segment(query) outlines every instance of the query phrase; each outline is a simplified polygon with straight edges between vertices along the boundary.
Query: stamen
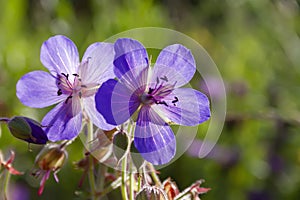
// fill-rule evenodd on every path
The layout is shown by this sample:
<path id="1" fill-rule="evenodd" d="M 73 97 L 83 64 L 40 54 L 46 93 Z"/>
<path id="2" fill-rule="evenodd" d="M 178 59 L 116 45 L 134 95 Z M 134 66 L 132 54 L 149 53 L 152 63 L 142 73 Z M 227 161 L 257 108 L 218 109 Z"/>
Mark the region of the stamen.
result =
<path id="1" fill-rule="evenodd" d="M 72 76 L 79 77 L 79 75 L 75 73 L 71 75 L 74 75 Z"/>
<path id="2" fill-rule="evenodd" d="M 68 81 L 69 74 L 61 73 L 64 77 L 65 75 L 65 77 Z"/>
<path id="3" fill-rule="evenodd" d="M 168 80 L 167 76 L 164 76 L 159 79 L 162 79 L 164 81 L 168 82 Z"/>
<path id="4" fill-rule="evenodd" d="M 156 80 L 158 86 L 159 83 L 159 79 L 158 76 Z"/>
<path id="5" fill-rule="evenodd" d="M 65 102 L 65 104 L 67 104 L 69 99 L 73 98 L 72 97 L 72 95 L 71 95 L 69 96 L 68 96 Z"/>
<path id="6" fill-rule="evenodd" d="M 82 88 L 87 88 L 87 86 L 85 85 L 81 85 Z"/>
<path id="7" fill-rule="evenodd" d="M 155 89 L 149 88 L 149 90 L 148 94 L 152 94 L 152 93 L 154 90 Z"/>
<path id="8" fill-rule="evenodd" d="M 78 94 L 80 99 L 82 96 L 82 92 L 80 91 Z"/>
<path id="9" fill-rule="evenodd" d="M 164 101 L 155 101 L 156 104 L 162 104 L 168 107 L 168 104 Z"/>

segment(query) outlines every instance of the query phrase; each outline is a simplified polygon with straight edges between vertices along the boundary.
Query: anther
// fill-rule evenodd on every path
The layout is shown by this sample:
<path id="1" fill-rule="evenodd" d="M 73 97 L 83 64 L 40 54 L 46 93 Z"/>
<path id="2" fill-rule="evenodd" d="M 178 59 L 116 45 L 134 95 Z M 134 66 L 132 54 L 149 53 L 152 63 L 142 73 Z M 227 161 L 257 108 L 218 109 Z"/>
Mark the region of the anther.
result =
<path id="1" fill-rule="evenodd" d="M 62 90 L 60 88 L 57 92 L 57 94 L 59 97 L 62 93 Z"/>
<path id="2" fill-rule="evenodd" d="M 168 107 L 168 104 L 164 101 L 155 101 L 156 104 L 162 104 Z"/>
<path id="3" fill-rule="evenodd" d="M 69 74 L 61 73 L 64 77 L 65 75 L 65 77 L 68 81 Z"/>
<path id="4" fill-rule="evenodd" d="M 176 106 L 175 102 L 176 104 L 179 100 L 177 99 L 179 98 L 175 96 L 174 98 L 176 99 L 172 101 L 173 105 Z"/>
<path id="5" fill-rule="evenodd" d="M 149 88 L 148 94 L 152 94 L 152 93 L 154 90 L 155 89 Z"/>
<path id="6" fill-rule="evenodd" d="M 168 81 L 168 80 L 167 76 L 164 76 L 159 79 L 166 81 L 167 83 Z"/>
<path id="7" fill-rule="evenodd" d="M 68 96 L 65 102 L 65 104 L 67 104 L 69 99 L 73 98 L 72 97 L 72 95 L 71 95 L 69 96 Z"/>
<path id="8" fill-rule="evenodd" d="M 79 75 L 75 73 L 71 75 L 74 75 L 72 76 L 79 77 Z"/>

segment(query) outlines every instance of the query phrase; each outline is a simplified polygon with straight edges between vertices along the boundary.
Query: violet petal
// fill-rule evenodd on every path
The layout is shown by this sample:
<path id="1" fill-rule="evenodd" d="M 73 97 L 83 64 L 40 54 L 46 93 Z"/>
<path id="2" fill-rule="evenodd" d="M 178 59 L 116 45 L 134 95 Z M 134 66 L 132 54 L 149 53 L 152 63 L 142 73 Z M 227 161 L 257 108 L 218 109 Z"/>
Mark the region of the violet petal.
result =
<path id="1" fill-rule="evenodd" d="M 82 63 L 87 62 L 88 62 L 88 65 L 81 65 L 82 69 L 81 68 L 81 73 L 80 75 L 84 84 L 93 83 L 101 83 L 111 78 L 115 77 L 113 69 L 114 49 L 114 45 L 110 43 L 104 43 L 96 42 L 98 43 L 94 43 L 87 48 L 82 59 Z"/>
<path id="2" fill-rule="evenodd" d="M 114 71 L 117 77 L 120 79 L 124 76 L 129 76 L 127 73 L 131 71 L 130 75 L 132 75 L 126 79 L 130 79 L 134 82 L 136 82 L 137 78 L 144 69 L 148 67 L 149 63 L 148 56 L 147 52 L 144 46 L 139 42 L 135 40 L 126 38 L 121 38 L 116 41 L 114 45 L 115 52 L 115 56 L 114 65 L 115 66 Z"/>
<path id="3" fill-rule="evenodd" d="M 96 109 L 95 100 L 95 96 L 91 96 L 89 97 L 83 98 L 84 109 L 88 116 L 94 124 L 98 127 L 103 130 L 111 130 L 116 126 L 111 125 L 106 122 L 104 118 Z"/>
<path id="4" fill-rule="evenodd" d="M 174 156 L 176 151 L 176 140 L 173 132 L 169 125 L 164 122 L 153 109 L 147 106 L 143 106 L 140 110 L 135 130 L 134 141 L 135 146 L 140 153 L 144 159 L 150 162 L 155 165 L 160 165 L 165 164 L 171 160 Z"/>
<path id="5" fill-rule="evenodd" d="M 105 119 L 107 123 L 114 125 L 118 125 L 123 123 L 129 119 L 132 114 L 136 111 L 139 105 L 139 102 L 136 96 L 126 87 L 124 85 L 113 79 L 109 79 L 109 80 L 103 83 L 99 89 L 95 96 L 96 105 L 96 109 L 102 114 Z"/>
<path id="6" fill-rule="evenodd" d="M 16 92 L 17 96 L 24 105 L 31 107 L 37 108 L 41 108 L 49 106 L 57 103 L 67 98 L 68 97 L 64 94 L 60 95 L 57 95 L 58 88 L 56 84 L 57 79 L 50 74 L 46 72 L 42 71 L 34 71 L 24 75 L 18 82 L 16 88 Z"/>
<path id="7" fill-rule="evenodd" d="M 157 77 L 162 80 L 165 79 L 171 84 L 175 84 L 175 87 L 179 87 L 189 82 L 193 76 L 196 70 L 196 66 L 195 61 L 190 51 L 185 47 L 179 44 L 175 44 L 166 47 L 162 50 L 157 59 L 153 69 L 153 75 L 150 82 L 155 83 L 157 79 Z"/>
<path id="8" fill-rule="evenodd" d="M 209 101 L 207 97 L 202 93 L 196 90 L 189 88 L 177 88 L 170 93 L 165 99 L 169 99 L 167 100 L 168 106 L 163 105 L 161 104 L 153 105 L 153 109 L 165 117 L 169 120 L 177 124 L 189 126 L 193 126 L 203 122 L 210 118 L 210 110 Z M 175 97 L 179 100 L 175 102 Z"/>
<path id="9" fill-rule="evenodd" d="M 73 111 L 74 107 L 72 100 L 69 100 L 68 103 L 62 102 L 57 105 L 51 110 L 49 111 L 42 121 L 42 125 L 45 126 L 45 131 L 47 135 L 49 140 L 55 142 L 61 140 L 68 140 L 72 139 L 78 135 L 81 129 L 82 119 L 82 113 L 77 111 L 77 114 Z"/>
<path id="10" fill-rule="evenodd" d="M 50 72 L 50 73 L 54 75 L 63 73 L 72 75 L 70 74 L 78 73 L 79 60 L 79 56 L 77 48 L 75 44 L 68 38 L 64 36 L 60 35 L 56 35 L 56 36 L 51 37 L 42 44 L 41 50 L 40 59 L 43 64 Z"/>

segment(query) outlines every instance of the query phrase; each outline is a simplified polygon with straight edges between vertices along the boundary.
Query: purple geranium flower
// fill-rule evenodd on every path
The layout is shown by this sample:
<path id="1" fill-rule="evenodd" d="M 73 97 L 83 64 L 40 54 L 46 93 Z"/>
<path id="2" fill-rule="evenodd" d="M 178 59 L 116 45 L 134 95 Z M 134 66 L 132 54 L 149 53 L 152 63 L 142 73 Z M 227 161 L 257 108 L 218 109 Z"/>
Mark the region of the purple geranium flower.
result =
<path id="1" fill-rule="evenodd" d="M 128 120 L 131 116 L 137 116 L 134 137 L 134 142 L 135 146 L 144 158 L 148 161 L 156 165 L 168 163 L 174 157 L 176 149 L 176 143 L 174 134 L 169 124 L 174 123 L 182 125 L 191 126 L 201 123 L 209 119 L 210 115 L 210 111 L 208 98 L 200 92 L 190 88 L 178 88 L 189 82 L 193 76 L 196 69 L 194 59 L 190 51 L 183 46 L 178 44 L 170 45 L 163 49 L 153 67 L 150 64 L 146 50 L 138 41 L 124 38 L 116 41 L 114 46 L 115 52 L 114 71 L 119 81 L 111 79 L 102 84 L 95 97 L 97 110 L 102 114 L 108 123 L 115 125 L 121 124 Z"/>
<path id="2" fill-rule="evenodd" d="M 55 141 L 74 138 L 78 135 L 81 129 L 82 119 L 83 113 L 90 118 L 95 125 L 102 129 L 107 130 L 112 129 L 114 126 L 107 124 L 102 116 L 96 110 L 95 105 L 94 96 L 101 83 L 114 76 L 112 64 L 114 56 L 113 44 L 107 43 L 95 43 L 89 46 L 84 54 L 81 62 L 80 62 L 77 48 L 73 42 L 65 36 L 57 35 L 49 39 L 42 44 L 40 57 L 42 64 L 51 72 L 38 71 L 34 71 L 24 75 L 17 83 L 17 95 L 21 102 L 29 107 L 41 108 L 58 103 L 42 120 L 42 125 L 46 126 L 45 131 L 50 141 Z"/>

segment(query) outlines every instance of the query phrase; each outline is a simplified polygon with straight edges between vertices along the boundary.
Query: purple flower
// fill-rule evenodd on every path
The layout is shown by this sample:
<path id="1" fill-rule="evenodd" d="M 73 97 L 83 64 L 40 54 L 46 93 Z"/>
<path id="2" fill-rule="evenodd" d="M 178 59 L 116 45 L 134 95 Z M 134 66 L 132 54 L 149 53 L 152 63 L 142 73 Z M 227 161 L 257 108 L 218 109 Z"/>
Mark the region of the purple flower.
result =
<path id="1" fill-rule="evenodd" d="M 114 125 L 118 125 L 123 123 L 133 116 L 133 118 L 137 116 L 134 134 L 134 144 L 137 149 L 146 160 L 156 165 L 168 163 L 174 157 L 176 149 L 176 144 L 175 137 L 172 130 L 169 125 L 173 123 L 189 126 L 193 126 L 208 120 L 210 116 L 209 102 L 207 97 L 200 92 L 190 88 L 178 88 L 189 82 L 193 76 L 196 69 L 194 59 L 190 51 L 183 46 L 178 44 L 168 46 L 161 51 L 154 66 L 150 66 L 149 59 L 145 48 L 138 41 L 124 38 L 116 41 L 114 45 L 115 52 L 114 69 L 115 74 L 119 81 L 111 79 L 102 84 L 95 97 L 97 110 L 102 114 L 107 122 Z"/>
<path id="2" fill-rule="evenodd" d="M 113 44 L 105 43 L 95 43 L 89 46 L 84 54 L 81 62 L 80 62 L 77 48 L 73 42 L 65 36 L 57 35 L 44 42 L 41 48 L 40 59 L 44 66 L 48 69 L 50 73 L 42 71 L 34 71 L 24 75 L 17 83 L 17 95 L 21 102 L 27 106 L 37 108 L 41 108 L 58 103 L 42 120 L 42 125 L 46 126 L 45 131 L 50 141 L 55 141 L 74 138 L 80 133 L 83 115 L 89 117 L 95 125 L 104 130 L 111 130 L 114 126 L 107 124 L 102 116 L 97 112 L 95 107 L 94 96 L 101 83 L 114 76 L 112 62 L 114 57 Z"/>

